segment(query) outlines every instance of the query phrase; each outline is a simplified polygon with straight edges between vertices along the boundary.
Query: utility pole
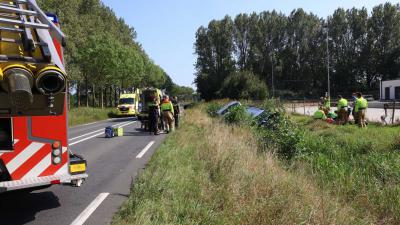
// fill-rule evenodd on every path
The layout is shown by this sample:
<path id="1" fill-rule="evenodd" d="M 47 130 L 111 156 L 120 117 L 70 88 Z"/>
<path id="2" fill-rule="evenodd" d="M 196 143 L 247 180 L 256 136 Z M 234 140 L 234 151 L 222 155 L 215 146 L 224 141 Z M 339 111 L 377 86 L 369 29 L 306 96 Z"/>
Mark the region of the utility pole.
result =
<path id="1" fill-rule="evenodd" d="M 329 16 L 327 17 L 326 30 L 327 37 L 326 40 L 326 46 L 327 62 L 327 75 L 328 91 L 328 98 L 332 97 L 331 96 L 330 87 L 330 65 L 329 48 Z"/>
<path id="2" fill-rule="evenodd" d="M 271 54 L 271 62 L 272 66 L 271 66 L 272 82 L 272 93 L 273 97 L 275 97 L 275 93 L 274 82 L 274 64 L 273 55 L 273 51 Z"/>

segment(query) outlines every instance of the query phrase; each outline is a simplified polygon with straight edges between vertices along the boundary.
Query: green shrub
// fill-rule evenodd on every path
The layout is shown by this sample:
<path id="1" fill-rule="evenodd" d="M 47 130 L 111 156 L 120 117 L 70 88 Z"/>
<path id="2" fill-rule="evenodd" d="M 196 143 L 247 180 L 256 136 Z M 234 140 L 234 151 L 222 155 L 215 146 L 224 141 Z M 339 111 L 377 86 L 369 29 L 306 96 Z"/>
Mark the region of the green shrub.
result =
<path id="1" fill-rule="evenodd" d="M 224 115 L 224 119 L 226 123 L 231 124 L 246 124 L 250 123 L 251 119 L 251 117 L 248 113 L 245 106 L 241 105 L 238 105 L 229 110 L 229 112 Z"/>
<path id="2" fill-rule="evenodd" d="M 276 99 L 270 98 L 272 99 L 267 99 L 261 104 L 261 108 L 262 108 L 271 112 L 279 112 L 284 113 L 285 111 L 284 105 L 277 99 Z"/>
<path id="3" fill-rule="evenodd" d="M 219 92 L 220 97 L 226 97 L 232 99 L 244 99 L 259 100 L 263 100 L 267 97 L 268 93 L 268 89 L 264 81 L 261 80 L 255 75 L 251 72 L 247 71 L 243 71 L 241 72 L 237 72 L 230 75 L 225 79 Z"/>
<path id="4" fill-rule="evenodd" d="M 216 102 L 211 102 L 213 103 L 209 103 L 206 110 L 207 110 L 207 114 L 211 117 L 216 117 L 218 116 L 217 112 L 222 106 L 222 105 Z"/>
<path id="5" fill-rule="evenodd" d="M 259 115 L 256 129 L 256 133 L 258 136 L 261 143 L 265 149 L 275 149 L 275 153 L 277 153 L 279 157 L 289 160 L 296 156 L 301 152 L 304 151 L 304 131 L 295 123 L 290 120 L 285 114 L 284 108 L 277 101 L 272 99 L 273 100 L 268 100 L 263 103 L 262 108 L 266 110 L 260 117 Z M 272 145 L 275 148 L 271 148 Z"/>

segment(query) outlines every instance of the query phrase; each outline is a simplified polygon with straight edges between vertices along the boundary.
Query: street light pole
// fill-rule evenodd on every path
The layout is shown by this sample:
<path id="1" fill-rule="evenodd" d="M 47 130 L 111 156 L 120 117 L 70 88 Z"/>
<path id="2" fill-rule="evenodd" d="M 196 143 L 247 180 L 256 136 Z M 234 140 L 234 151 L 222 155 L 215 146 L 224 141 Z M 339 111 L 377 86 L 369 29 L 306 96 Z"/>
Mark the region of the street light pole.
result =
<path id="1" fill-rule="evenodd" d="M 275 93 L 274 82 L 274 66 L 273 53 L 271 53 L 271 62 L 272 66 L 271 66 L 272 82 L 272 93 L 273 97 L 275 97 Z"/>
<path id="2" fill-rule="evenodd" d="M 328 91 L 328 95 L 329 99 L 331 95 L 330 88 L 330 65 L 329 48 L 329 17 L 327 17 L 327 23 L 326 32 L 327 36 L 326 41 L 326 45 L 327 61 L 327 75 Z"/>

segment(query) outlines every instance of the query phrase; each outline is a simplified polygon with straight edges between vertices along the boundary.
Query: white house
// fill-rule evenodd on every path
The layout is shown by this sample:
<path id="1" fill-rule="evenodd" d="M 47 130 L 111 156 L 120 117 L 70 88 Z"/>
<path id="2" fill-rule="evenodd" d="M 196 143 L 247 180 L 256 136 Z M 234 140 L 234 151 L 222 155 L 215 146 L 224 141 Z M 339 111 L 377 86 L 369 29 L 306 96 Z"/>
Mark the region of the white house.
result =
<path id="1" fill-rule="evenodd" d="M 383 100 L 400 100 L 400 79 L 398 80 L 391 80 L 383 81 L 381 82 L 380 95 L 380 99 Z"/>

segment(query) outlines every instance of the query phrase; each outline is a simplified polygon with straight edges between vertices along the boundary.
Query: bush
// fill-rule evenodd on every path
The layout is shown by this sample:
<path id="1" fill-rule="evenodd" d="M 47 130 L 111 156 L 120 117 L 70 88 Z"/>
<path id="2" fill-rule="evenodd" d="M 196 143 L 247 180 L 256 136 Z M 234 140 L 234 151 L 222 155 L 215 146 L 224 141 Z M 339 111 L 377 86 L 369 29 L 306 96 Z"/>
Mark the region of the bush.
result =
<path id="1" fill-rule="evenodd" d="M 301 129 L 285 115 L 285 111 L 281 104 L 272 98 L 271 100 L 267 100 L 262 104 L 262 108 L 266 111 L 258 117 L 258 121 L 256 129 L 256 133 L 261 143 L 265 148 L 263 149 L 274 149 L 278 156 L 287 160 L 289 160 L 298 155 L 304 150 L 303 138 L 304 134 L 303 130 Z"/>
<path id="2" fill-rule="evenodd" d="M 249 124 L 251 120 L 251 116 L 248 113 L 245 106 L 241 105 L 239 105 L 234 107 L 229 111 L 229 112 L 224 115 L 224 119 L 226 123 L 231 124 Z"/>
<path id="3" fill-rule="evenodd" d="M 275 150 L 279 157 L 289 160 L 299 154 L 303 149 L 303 136 L 304 132 L 294 123 L 287 118 L 282 112 L 272 112 L 266 111 L 260 119 L 263 120 L 262 124 L 256 128 L 256 132 L 258 136 L 261 143 L 267 148 L 264 149 L 275 149 Z M 272 145 L 276 148 L 271 148 Z"/>
<path id="4" fill-rule="evenodd" d="M 233 99 L 243 99 L 260 100 L 264 100 L 268 94 L 268 90 L 266 84 L 255 75 L 251 72 L 243 71 L 245 72 L 240 72 L 234 73 L 229 76 L 225 79 L 219 92 L 220 97 L 225 97 Z"/>
<path id="5" fill-rule="evenodd" d="M 215 102 L 211 102 L 213 103 L 208 104 L 207 109 L 207 114 L 211 117 L 216 117 L 218 116 L 217 111 L 223 106 L 220 104 Z"/>

